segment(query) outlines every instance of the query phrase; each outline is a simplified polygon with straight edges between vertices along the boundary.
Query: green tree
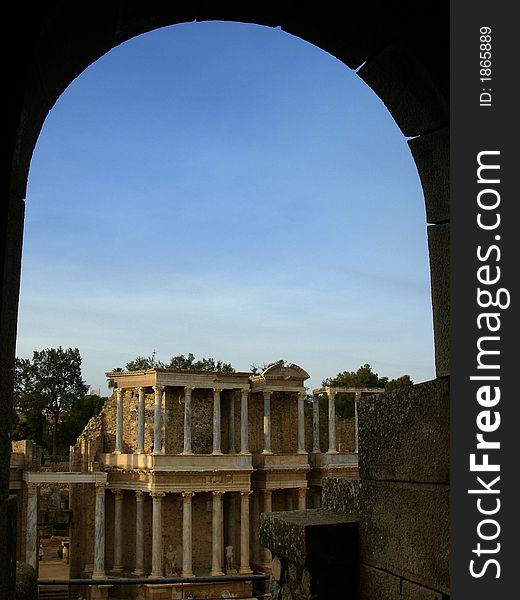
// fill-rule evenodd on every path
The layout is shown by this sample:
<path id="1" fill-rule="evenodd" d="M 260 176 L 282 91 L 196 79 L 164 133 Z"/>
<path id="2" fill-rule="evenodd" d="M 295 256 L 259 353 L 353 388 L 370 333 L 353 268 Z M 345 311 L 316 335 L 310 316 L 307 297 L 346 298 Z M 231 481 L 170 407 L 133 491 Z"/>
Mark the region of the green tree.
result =
<path id="1" fill-rule="evenodd" d="M 31 361 L 23 358 L 16 358 L 15 364 L 14 381 L 14 412 L 11 429 L 12 440 L 30 439 L 40 446 L 45 446 L 44 439 L 47 427 L 45 412 L 45 400 L 36 393 L 35 388 L 35 376 Z"/>
<path id="2" fill-rule="evenodd" d="M 179 355 L 172 357 L 168 363 L 156 359 L 155 353 L 148 357 L 139 356 L 125 365 L 125 371 L 145 370 L 155 368 L 167 368 L 183 370 L 222 372 L 234 372 L 235 370 L 230 363 L 226 363 L 220 360 L 216 360 L 211 357 L 196 360 L 195 356 L 190 352 L 187 356 Z M 115 368 L 112 372 L 121 372 L 122 368 Z M 113 388 L 113 382 L 109 379 L 109 386 Z"/>
<path id="3" fill-rule="evenodd" d="M 32 415 L 38 410 L 52 421 L 52 454 L 56 457 L 58 448 L 58 431 L 61 418 L 72 409 L 75 401 L 84 397 L 88 389 L 82 378 L 81 369 L 81 358 L 79 349 L 75 348 L 64 349 L 60 346 L 59 348 L 50 348 L 34 352 L 32 360 L 24 359 L 19 359 L 19 376 L 16 384 L 23 415 Z"/>
<path id="4" fill-rule="evenodd" d="M 94 394 L 88 394 L 83 397 L 74 400 L 69 411 L 63 416 L 60 423 L 58 445 L 63 448 L 67 448 L 75 442 L 91 418 L 97 416 L 101 411 L 107 398 Z"/>

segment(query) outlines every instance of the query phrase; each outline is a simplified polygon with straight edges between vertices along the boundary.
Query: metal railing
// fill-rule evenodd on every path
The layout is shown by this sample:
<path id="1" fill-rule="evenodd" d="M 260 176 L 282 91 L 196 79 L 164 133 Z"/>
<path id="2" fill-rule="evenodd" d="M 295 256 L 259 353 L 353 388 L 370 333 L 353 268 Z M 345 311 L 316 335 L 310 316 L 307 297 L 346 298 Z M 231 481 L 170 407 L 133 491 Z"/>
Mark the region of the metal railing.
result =
<path id="1" fill-rule="evenodd" d="M 212 576 L 195 577 L 185 578 L 181 577 L 171 578 L 166 577 L 162 578 L 141 577 L 131 578 L 120 578 L 112 577 L 101 579 L 86 578 L 82 579 L 38 579 L 37 584 L 39 588 L 49 586 L 63 587 L 67 586 L 68 593 L 66 598 L 71 599 L 71 588 L 78 586 L 95 586 L 106 587 L 133 585 L 137 586 L 150 585 L 180 585 L 181 598 L 185 599 L 189 598 L 191 584 L 205 583 L 245 582 L 264 581 L 269 580 L 269 575 L 264 573 L 258 573 L 247 575 L 234 575 Z M 244 600 L 251 597 L 262 598 L 269 598 L 271 594 L 261 593 L 254 593 L 247 596 L 232 596 L 236 600 Z M 205 600 L 221 600 L 222 596 L 217 596 L 213 597 L 205 596 Z M 196 595 L 191 597 L 196 599 Z"/>

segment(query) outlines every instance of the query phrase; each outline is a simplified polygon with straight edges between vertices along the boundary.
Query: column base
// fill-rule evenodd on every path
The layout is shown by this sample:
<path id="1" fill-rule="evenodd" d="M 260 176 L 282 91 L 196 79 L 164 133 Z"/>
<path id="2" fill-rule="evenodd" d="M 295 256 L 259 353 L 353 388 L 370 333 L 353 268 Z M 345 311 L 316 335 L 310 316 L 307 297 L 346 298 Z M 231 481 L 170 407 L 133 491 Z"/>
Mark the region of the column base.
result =
<path id="1" fill-rule="evenodd" d="M 92 575 L 92 579 L 106 579 L 107 577 L 105 572 L 103 571 L 99 571 L 97 572 L 93 572 Z"/>
<path id="2" fill-rule="evenodd" d="M 248 450 L 242 450 L 238 453 L 241 455 L 251 455 L 251 452 Z"/>
<path id="3" fill-rule="evenodd" d="M 145 571 L 142 569 L 136 569 L 131 573 L 134 575 L 138 577 L 142 577 L 145 575 Z"/>
<path id="4" fill-rule="evenodd" d="M 303 455 L 304 453 L 305 455 L 308 454 L 306 450 L 302 449 L 303 450 L 297 450 L 297 454 Z"/>
<path id="5" fill-rule="evenodd" d="M 135 451 L 134 454 L 143 454 L 145 453 L 144 449 L 140 450 L 142 449 L 139 449 Z"/>
<path id="6" fill-rule="evenodd" d="M 264 449 L 263 451 L 262 449 L 262 454 L 266 454 L 270 455 L 274 453 L 270 450 Z"/>
<path id="7" fill-rule="evenodd" d="M 148 578 L 152 579 L 161 579 L 165 577 L 161 574 L 159 574 L 151 573 L 148 577 Z"/>
<path id="8" fill-rule="evenodd" d="M 193 451 L 189 450 L 187 450 L 180 453 L 183 455 L 192 455 L 194 454 Z"/>
<path id="9" fill-rule="evenodd" d="M 122 454 L 122 450 L 120 449 L 115 449 L 113 452 L 113 454 Z"/>
<path id="10" fill-rule="evenodd" d="M 222 571 L 211 571 L 210 574 L 212 576 L 224 576 L 224 572 Z"/>
<path id="11" fill-rule="evenodd" d="M 239 572 L 239 574 L 244 574 L 246 575 L 251 574 L 253 573 L 252 569 L 248 566 L 249 567 L 240 567 Z"/>
<path id="12" fill-rule="evenodd" d="M 215 449 L 212 453 L 212 455 L 221 455 L 224 454 L 220 451 L 215 451 Z"/>
<path id="13" fill-rule="evenodd" d="M 334 449 L 331 449 L 327 450 L 326 454 L 338 454 L 338 451 Z"/>
<path id="14" fill-rule="evenodd" d="M 182 571 L 181 573 L 181 577 L 184 578 L 191 578 L 195 577 L 194 573 L 191 571 Z"/>

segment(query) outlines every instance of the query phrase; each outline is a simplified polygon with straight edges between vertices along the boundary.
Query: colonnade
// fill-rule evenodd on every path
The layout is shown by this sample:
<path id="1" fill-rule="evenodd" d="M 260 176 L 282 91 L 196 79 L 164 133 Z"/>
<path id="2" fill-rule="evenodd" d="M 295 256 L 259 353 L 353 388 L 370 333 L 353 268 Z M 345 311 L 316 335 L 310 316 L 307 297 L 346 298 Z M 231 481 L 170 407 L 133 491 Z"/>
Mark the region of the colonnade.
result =
<path id="1" fill-rule="evenodd" d="M 221 396 L 222 388 L 213 388 L 213 422 L 212 426 L 213 436 L 212 454 L 217 455 L 222 454 L 221 425 L 222 416 L 221 403 Z M 184 403 L 183 454 L 193 454 L 192 441 L 192 387 L 184 387 Z M 164 386 L 153 386 L 155 396 L 154 403 L 154 422 L 153 453 L 157 454 L 162 453 L 162 399 Z M 240 418 L 240 454 L 249 454 L 248 429 L 248 389 L 241 389 Z M 263 422 L 263 454 L 272 454 L 271 418 L 271 391 L 265 391 L 260 392 L 263 396 L 264 417 Z M 297 453 L 305 455 L 305 391 L 298 392 L 297 411 L 298 426 L 297 433 Z M 116 417 L 116 434 L 115 453 L 123 453 L 123 423 L 124 395 L 125 389 L 119 387 L 116 391 L 117 404 Z M 139 394 L 138 409 L 138 421 L 136 445 L 135 453 L 144 453 L 145 411 L 145 391 L 142 387 L 137 389 Z M 232 398 L 229 407 L 229 445 L 230 453 L 235 453 L 234 406 L 234 402 Z M 319 450 L 319 414 L 315 412 L 315 418 L 313 422 L 313 451 Z M 329 405 L 329 438 L 332 430 L 335 447 L 335 411 L 331 417 Z"/>
<path id="2" fill-rule="evenodd" d="M 253 491 L 229 492 L 214 490 L 212 494 L 212 551 L 211 576 L 224 575 L 223 520 L 223 498 L 225 493 L 240 493 L 240 552 L 239 573 L 248 575 L 252 572 L 250 568 L 250 497 Z M 106 488 L 105 484 L 96 484 L 94 543 L 94 561 L 93 578 L 105 578 L 105 496 Z M 162 512 L 164 496 L 170 492 L 158 491 L 151 491 L 152 505 L 152 537 L 151 554 L 152 560 L 150 578 L 163 578 Z M 180 575 L 187 578 L 194 577 L 192 564 L 193 544 L 193 519 L 192 502 L 196 491 L 182 491 L 182 569 Z M 113 542 L 114 546 L 114 559 L 112 571 L 118 573 L 123 571 L 122 557 L 123 541 L 123 489 L 110 488 L 115 495 L 114 526 Z M 136 511 L 135 544 L 135 562 L 134 575 L 141 576 L 145 575 L 144 564 L 144 496 L 146 492 L 135 490 Z"/>
<path id="3" fill-rule="evenodd" d="M 154 393 L 153 454 L 162 453 L 162 398 L 165 386 L 153 386 Z M 192 394 L 194 387 L 184 387 L 184 408 L 183 449 L 182 454 L 193 454 L 192 445 Z M 217 455 L 222 454 L 221 425 L 221 393 L 224 388 L 213 388 L 213 443 L 212 454 Z M 248 389 L 241 389 L 240 438 L 240 454 L 249 454 L 248 437 Z M 123 428 L 124 388 L 117 388 L 116 393 L 116 439 L 114 453 L 123 453 Z M 141 386 L 138 390 L 139 399 L 138 404 L 138 422 L 135 453 L 144 453 L 145 421 L 145 389 Z M 230 401 L 230 423 L 229 442 L 230 452 L 235 453 L 234 408 L 234 399 Z"/>

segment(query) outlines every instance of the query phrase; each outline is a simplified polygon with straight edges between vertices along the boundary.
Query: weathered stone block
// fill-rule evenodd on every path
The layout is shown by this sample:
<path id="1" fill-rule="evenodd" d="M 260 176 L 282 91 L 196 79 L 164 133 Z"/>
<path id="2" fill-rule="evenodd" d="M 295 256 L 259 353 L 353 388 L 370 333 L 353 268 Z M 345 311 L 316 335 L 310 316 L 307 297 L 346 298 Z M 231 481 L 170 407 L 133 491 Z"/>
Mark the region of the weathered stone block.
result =
<path id="1" fill-rule="evenodd" d="M 441 379 L 398 389 L 381 395 L 365 397 L 358 404 L 359 434 L 359 458 L 360 478 L 365 479 L 441 483 L 449 483 L 449 381 Z"/>
<path id="2" fill-rule="evenodd" d="M 357 517 L 359 513 L 359 500 L 360 480 L 343 477 L 330 477 L 323 480 L 322 498 L 323 502 L 323 509 L 349 517 Z"/>
<path id="3" fill-rule="evenodd" d="M 260 533 L 261 543 L 275 553 L 285 557 L 300 565 L 315 567 L 337 565 L 355 565 L 358 557 L 358 545 L 357 524 L 356 520 L 329 512 L 322 509 L 312 509 L 305 511 L 295 511 L 276 513 L 262 513 L 260 523 Z"/>
<path id="4" fill-rule="evenodd" d="M 366 62 L 357 72 L 362 78 L 377 94 L 384 102 L 405 136 L 416 136 L 446 126 L 449 121 L 449 105 L 446 97 L 442 95 L 437 84 L 421 62 L 402 44 L 393 44 Z"/>
<path id="5" fill-rule="evenodd" d="M 17 517 L 17 501 L 16 496 L 10 496 L 0 502 L 0 537 L 1 541 L 0 548 L 0 598 L 12 598 L 14 593 L 16 577 L 16 539 Z"/>
<path id="6" fill-rule="evenodd" d="M 37 577 L 35 569 L 31 566 L 22 562 L 16 562 L 16 591 L 15 600 L 37 600 L 38 596 Z M 7 598 L 10 596 L 4 596 Z"/>
<path id="7" fill-rule="evenodd" d="M 401 600 L 401 579 L 387 572 L 362 564 L 361 563 L 359 573 L 360 582 L 359 580 L 358 600 Z"/>
<path id="8" fill-rule="evenodd" d="M 425 198 L 426 214 L 428 223 L 439 223 L 448 221 L 450 217 L 450 189 L 449 176 L 450 142 L 449 128 L 445 127 L 437 131 L 414 138 L 408 141 L 414 159 L 417 166 Z"/>
<path id="9" fill-rule="evenodd" d="M 429 589 L 406 580 L 402 580 L 401 595 L 402 600 L 443 600 L 443 595 L 436 591 Z"/>
<path id="10" fill-rule="evenodd" d="M 449 588 L 449 487 L 444 485 L 398 483 L 394 482 L 373 482 L 364 480 L 361 489 L 360 504 L 363 508 L 360 518 L 359 527 L 361 562 L 380 569 L 386 570 L 435 590 L 447 593 Z"/>
<path id="11" fill-rule="evenodd" d="M 450 243 L 450 227 L 448 223 L 443 225 L 428 226 L 428 245 L 429 249 L 434 331 L 436 372 L 438 377 L 448 376 L 450 372 Z"/>

